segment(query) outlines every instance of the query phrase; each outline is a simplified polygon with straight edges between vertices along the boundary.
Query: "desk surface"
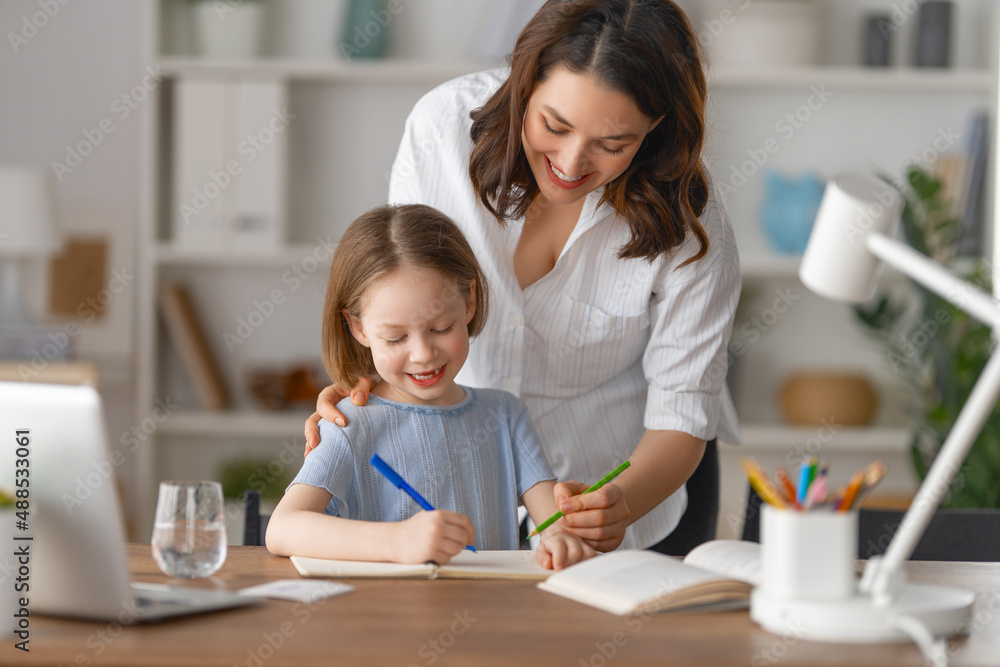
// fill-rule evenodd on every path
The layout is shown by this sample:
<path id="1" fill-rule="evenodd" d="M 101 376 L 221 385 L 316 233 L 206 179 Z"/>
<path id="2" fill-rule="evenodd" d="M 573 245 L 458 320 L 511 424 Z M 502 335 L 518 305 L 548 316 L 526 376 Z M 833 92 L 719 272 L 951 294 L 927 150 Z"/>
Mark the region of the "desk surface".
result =
<path id="1" fill-rule="evenodd" d="M 251 667 L 282 665 L 474 665 L 479 666 L 516 664 L 584 666 L 673 665 L 751 666 L 834 665 L 925 665 L 914 645 L 844 645 L 816 643 L 771 634 L 754 625 L 746 611 L 694 614 L 662 614 L 646 617 L 617 617 L 536 589 L 532 583 L 444 580 L 420 581 L 353 580 L 356 591 L 309 605 L 270 599 L 254 607 L 122 628 L 118 625 L 36 617 L 31 621 L 30 654 L 14 649 L 12 639 L 0 640 L 0 665 L 245 665 Z M 972 635 L 951 642 L 952 665 L 998 665 L 1000 653 L 1000 563 L 910 563 L 910 580 L 963 586 L 978 591 Z M 298 577 L 289 560 L 269 555 L 263 547 L 231 547 L 225 565 L 214 578 L 190 584 L 234 590 L 276 579 Z M 136 581 L 164 582 L 145 544 L 129 545 L 130 568 Z"/>

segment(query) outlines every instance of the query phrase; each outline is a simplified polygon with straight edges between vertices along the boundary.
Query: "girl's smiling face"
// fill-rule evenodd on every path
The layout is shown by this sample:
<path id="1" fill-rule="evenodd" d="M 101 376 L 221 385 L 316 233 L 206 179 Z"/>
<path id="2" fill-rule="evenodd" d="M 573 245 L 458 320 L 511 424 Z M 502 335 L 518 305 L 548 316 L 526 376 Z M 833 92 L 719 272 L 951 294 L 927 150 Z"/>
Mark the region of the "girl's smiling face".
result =
<path id="1" fill-rule="evenodd" d="M 522 129 L 522 142 L 525 154 L 542 196 L 553 203 L 566 204 L 577 202 L 588 194 L 614 180 L 628 168 L 646 136 L 660 122 L 646 117 L 628 95 L 603 86 L 590 74 L 575 73 L 560 65 L 552 69 L 545 80 L 538 83 L 528 102 Z"/>
<path id="2" fill-rule="evenodd" d="M 472 319 L 476 309 L 474 284 L 464 294 L 456 282 L 433 270 L 405 268 L 392 272 L 375 282 L 366 292 L 360 317 L 355 318 L 344 312 L 355 339 L 371 351 L 375 367 L 382 380 L 373 391 L 376 395 L 400 402 L 438 406 L 455 404 L 464 399 L 464 391 L 453 381 L 467 358 L 469 349 L 468 324 Z"/>

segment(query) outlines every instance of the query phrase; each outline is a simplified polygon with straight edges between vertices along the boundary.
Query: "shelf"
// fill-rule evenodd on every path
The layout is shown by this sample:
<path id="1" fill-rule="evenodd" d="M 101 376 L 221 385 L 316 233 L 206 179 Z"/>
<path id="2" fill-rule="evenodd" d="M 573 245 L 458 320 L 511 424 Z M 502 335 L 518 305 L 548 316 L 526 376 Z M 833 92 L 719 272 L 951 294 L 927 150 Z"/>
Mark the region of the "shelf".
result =
<path id="1" fill-rule="evenodd" d="M 849 91 L 897 92 L 954 92 L 987 93 L 992 92 L 996 83 L 995 73 L 987 69 L 941 69 L 891 68 L 882 70 L 858 67 L 821 67 L 756 69 L 752 70 L 727 69 L 720 67 L 708 71 L 709 85 L 722 90 L 796 89 L 816 85 L 827 85 L 835 89 L 830 92 Z"/>
<path id="2" fill-rule="evenodd" d="M 878 452 L 888 454 L 906 454 L 909 450 L 911 439 L 911 430 L 906 427 L 896 427 L 877 426 L 873 427 L 843 427 L 821 444 L 829 451 L 850 452 Z M 812 439 L 816 439 L 823 427 L 810 427 L 786 426 L 778 424 L 747 424 L 741 426 L 744 441 L 741 446 L 748 450 L 782 452 L 805 446 Z"/>
<path id="3" fill-rule="evenodd" d="M 801 256 L 781 255 L 749 252 L 740 254 L 741 273 L 746 278 L 797 278 Z"/>
<path id="4" fill-rule="evenodd" d="M 160 265 L 169 266 L 245 267 L 268 268 L 280 268 L 302 263 L 306 258 L 312 258 L 324 263 L 329 262 L 336 244 L 292 244 L 276 248 L 236 248 L 224 246 L 218 247 L 185 247 L 167 243 L 158 243 L 152 252 L 154 262 Z"/>
<path id="5" fill-rule="evenodd" d="M 392 60 L 352 61 L 295 59 L 215 60 L 167 57 L 160 61 L 161 73 L 170 76 L 193 75 L 234 76 L 258 76 L 303 81 L 317 81 L 355 83 L 439 83 L 470 73 L 496 67 L 499 63 L 474 61 L 464 62 L 442 62 L 411 60 Z"/>
<path id="6" fill-rule="evenodd" d="M 177 412 L 159 426 L 158 435 L 171 436 L 186 436 L 228 438 L 297 438 L 303 436 L 305 421 L 311 413 L 297 411 L 269 413 L 251 410 L 216 412 L 196 411 L 190 410 Z"/>
<path id="7" fill-rule="evenodd" d="M 233 75 L 273 77 L 293 80 L 365 83 L 426 83 L 443 82 L 462 75 L 499 66 L 502 63 L 483 61 L 449 62 L 389 59 L 366 61 L 321 60 L 274 58 L 251 60 L 225 60 L 173 57 L 166 57 L 159 62 L 162 73 L 169 76 L 188 75 Z M 824 84 L 843 90 L 887 92 L 991 92 L 995 83 L 994 73 L 987 69 L 941 69 L 891 68 L 883 70 L 859 67 L 814 67 L 741 70 L 719 67 L 706 71 L 710 84 L 720 89 L 769 89 L 798 88 Z"/>

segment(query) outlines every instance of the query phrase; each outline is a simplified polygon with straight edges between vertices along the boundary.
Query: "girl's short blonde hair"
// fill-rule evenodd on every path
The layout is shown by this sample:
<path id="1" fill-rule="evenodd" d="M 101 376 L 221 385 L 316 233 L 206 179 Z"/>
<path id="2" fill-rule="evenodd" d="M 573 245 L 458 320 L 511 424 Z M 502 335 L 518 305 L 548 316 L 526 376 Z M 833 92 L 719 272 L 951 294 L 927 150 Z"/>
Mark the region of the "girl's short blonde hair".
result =
<path id="1" fill-rule="evenodd" d="M 342 388 L 350 388 L 361 378 L 377 375 L 371 352 L 353 337 L 345 313 L 357 318 L 361 316 L 365 295 L 371 286 L 390 273 L 400 268 L 433 270 L 456 282 L 458 289 L 454 296 L 443 295 L 441 299 L 458 298 L 466 299 L 474 282 L 476 307 L 468 328 L 470 337 L 478 334 L 483 328 L 488 312 L 488 290 L 483 272 L 468 242 L 456 224 L 446 215 L 425 204 L 374 207 L 356 219 L 344 233 L 335 251 L 330 271 L 323 315 L 323 362 L 332 382 Z"/>

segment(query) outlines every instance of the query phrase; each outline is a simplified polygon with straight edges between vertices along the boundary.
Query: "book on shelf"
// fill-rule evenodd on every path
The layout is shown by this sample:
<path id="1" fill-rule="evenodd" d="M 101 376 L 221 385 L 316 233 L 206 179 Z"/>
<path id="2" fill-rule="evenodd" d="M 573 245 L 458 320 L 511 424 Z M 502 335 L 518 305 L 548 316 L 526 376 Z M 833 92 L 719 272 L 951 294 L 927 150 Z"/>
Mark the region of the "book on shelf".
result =
<path id="1" fill-rule="evenodd" d="M 467 579 L 542 580 L 552 574 L 551 570 L 544 569 L 536 563 L 534 552 L 525 550 L 517 551 L 481 550 L 475 553 L 468 551 L 461 552 L 444 565 L 432 563 L 413 564 L 325 559 L 293 556 L 291 561 L 301 576 L 321 578 L 344 578 Z"/>
<path id="2" fill-rule="evenodd" d="M 619 615 L 650 613 L 673 610 L 721 610 L 746 608 L 749 603 L 750 591 L 760 580 L 760 557 L 759 544 L 737 540 L 714 540 L 696 547 L 683 560 L 648 550 L 623 550 L 607 553 L 571 566 L 552 575 L 537 585 L 540 589 Z"/>
<path id="3" fill-rule="evenodd" d="M 961 236 L 957 249 L 960 254 L 968 255 L 983 254 L 983 186 L 985 174 L 989 119 L 986 112 L 981 112 L 972 117 L 970 124 L 968 149 L 969 159 L 969 166 L 966 190 L 962 194 L 964 199 L 961 209 Z"/>
<path id="4" fill-rule="evenodd" d="M 198 320 L 196 312 L 187 289 L 179 283 L 169 282 L 161 287 L 159 302 L 161 312 L 170 336 L 175 345 L 186 373 L 192 382 L 202 406 L 209 410 L 221 410 L 229 407 L 229 395 L 221 373 Z"/>
<path id="5" fill-rule="evenodd" d="M 948 214 L 957 219 L 959 236 L 956 240 L 956 252 L 961 255 L 981 255 L 983 235 L 983 187 L 985 173 L 989 118 L 984 111 L 973 115 L 969 121 L 966 142 L 963 147 L 941 154 L 934 164 L 933 173 L 941 182 L 941 194 L 949 203 Z"/>
<path id="6" fill-rule="evenodd" d="M 171 235 L 174 243 L 186 247 L 242 247 L 269 248 L 284 241 L 286 224 L 288 127 L 294 115 L 288 115 L 288 86 L 285 82 L 245 79 L 208 80 L 195 76 L 179 76 L 173 86 L 173 210 Z"/>

